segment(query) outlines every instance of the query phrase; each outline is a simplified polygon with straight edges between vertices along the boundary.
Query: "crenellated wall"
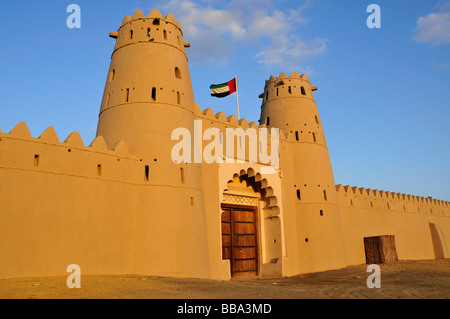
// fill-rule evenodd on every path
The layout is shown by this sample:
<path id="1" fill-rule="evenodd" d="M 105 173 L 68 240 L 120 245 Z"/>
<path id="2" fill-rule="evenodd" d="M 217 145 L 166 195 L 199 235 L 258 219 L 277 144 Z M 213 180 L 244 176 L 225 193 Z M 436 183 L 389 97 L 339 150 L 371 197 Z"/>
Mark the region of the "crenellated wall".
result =
<path id="1" fill-rule="evenodd" d="M 180 196 L 175 203 L 169 203 L 175 212 L 181 208 L 191 207 L 192 215 L 176 228 L 176 236 L 166 233 L 172 227 L 171 220 L 180 218 L 179 213 L 172 216 L 158 216 L 158 208 L 145 198 L 155 197 L 154 192 L 171 190 L 171 196 L 175 196 L 178 185 L 169 179 L 165 185 L 160 175 L 161 163 L 129 153 L 127 146 L 122 140 L 111 150 L 100 135 L 86 147 L 77 132 L 71 133 L 62 143 L 52 127 L 47 128 L 37 139 L 32 137 L 25 123 L 21 122 L 9 133 L 0 133 L 0 166 L 2 219 L 0 235 L 2 260 L 0 271 L 1 277 L 56 275 L 64 275 L 65 267 L 73 262 L 82 265 L 84 273 L 135 273 L 229 279 L 229 263 L 220 259 L 220 207 L 226 182 L 236 174 L 253 176 L 264 185 L 272 199 L 267 200 L 262 220 L 267 234 L 264 239 L 267 274 L 288 275 L 299 271 L 291 259 L 311 260 L 313 254 L 322 255 L 323 251 L 312 249 L 316 238 L 307 233 L 293 232 L 289 225 L 296 217 L 289 208 L 298 201 L 294 188 L 284 186 L 290 175 L 290 161 L 296 139 L 295 134 L 280 132 L 280 169 L 277 174 L 263 175 L 260 168 L 268 165 L 258 163 L 202 164 L 206 217 L 198 219 L 203 213 L 201 205 L 190 197 Z M 344 237 L 347 265 L 365 263 L 363 238 L 368 236 L 395 235 L 399 259 L 435 259 L 429 225 L 435 224 L 443 241 L 445 257 L 449 257 L 449 242 L 446 236 L 450 231 L 450 204 L 446 201 L 348 186 L 337 185 L 336 190 Z M 203 111 L 195 104 L 195 118 L 202 121 L 203 132 L 209 127 L 216 127 L 224 131 L 228 128 L 263 128 L 245 119 L 237 121 L 233 114 L 227 117 L 223 112 L 214 113 L 210 108 Z M 189 233 L 189 229 L 195 229 L 205 246 L 191 266 L 183 264 L 183 270 L 178 270 L 173 260 L 186 247 L 175 243 L 183 231 Z M 308 220 L 319 233 L 327 233 L 329 225 L 326 221 L 328 209 L 313 213 L 317 220 Z M 311 195 L 303 191 L 304 201 L 313 203 L 312 199 L 322 194 L 322 190 L 310 188 Z M 314 267 L 306 264 L 300 272 L 314 271 Z M 161 244 L 160 239 L 168 237 L 174 240 Z M 279 259 L 279 269 L 269 262 Z M 309 243 L 301 243 L 305 237 L 309 237 Z M 155 264 L 155 258 L 163 262 Z"/>
<path id="2" fill-rule="evenodd" d="M 336 188 L 341 214 L 348 264 L 360 264 L 365 262 L 365 256 L 363 239 L 366 237 L 386 235 L 394 235 L 399 260 L 410 260 L 433 259 L 437 258 L 433 241 L 431 227 L 436 228 L 445 258 L 450 258 L 450 203 L 445 201 L 409 195 L 349 186 L 337 185 Z"/>
<path id="3" fill-rule="evenodd" d="M 170 171 L 164 171 L 165 164 L 153 159 L 138 157 L 129 153 L 126 145 L 122 140 L 112 149 L 108 149 L 102 137 L 96 137 L 89 147 L 84 145 L 77 131 L 71 134 L 62 143 L 51 126 L 38 138 L 32 137 L 25 123 L 21 122 L 9 134 L 0 132 L 0 242 L 0 277 L 42 276 L 65 275 L 66 266 L 73 263 L 80 265 L 84 274 L 122 274 L 131 273 L 210 278 L 209 257 L 205 235 L 207 231 L 201 194 L 195 189 L 187 188 L 181 181 L 179 167 L 175 168 L 177 176 L 177 181 L 163 176 L 171 176 Z M 163 198 L 171 196 L 172 201 L 156 202 L 155 198 Z M 183 177 L 189 182 L 191 175 L 187 174 Z"/>

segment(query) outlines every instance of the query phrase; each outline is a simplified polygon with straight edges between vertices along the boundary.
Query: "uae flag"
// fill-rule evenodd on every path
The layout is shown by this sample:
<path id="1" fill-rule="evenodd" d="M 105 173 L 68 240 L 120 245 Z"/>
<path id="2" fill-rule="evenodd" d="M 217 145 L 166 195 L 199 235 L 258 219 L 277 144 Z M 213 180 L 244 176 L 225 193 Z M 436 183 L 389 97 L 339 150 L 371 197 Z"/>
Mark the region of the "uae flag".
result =
<path id="1" fill-rule="evenodd" d="M 227 96 L 235 92 L 236 92 L 236 78 L 234 78 L 234 79 L 228 82 L 220 84 L 214 84 L 210 86 L 211 92 L 211 96 L 222 98 Z"/>

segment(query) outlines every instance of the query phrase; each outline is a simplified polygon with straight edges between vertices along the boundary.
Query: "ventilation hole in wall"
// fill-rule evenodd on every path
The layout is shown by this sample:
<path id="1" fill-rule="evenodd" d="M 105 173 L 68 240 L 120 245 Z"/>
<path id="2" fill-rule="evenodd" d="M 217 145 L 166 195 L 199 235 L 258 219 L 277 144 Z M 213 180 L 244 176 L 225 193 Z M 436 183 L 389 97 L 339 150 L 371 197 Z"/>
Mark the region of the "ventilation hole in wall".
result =
<path id="1" fill-rule="evenodd" d="M 266 120 L 266 126 L 269 126 L 270 124 L 270 117 L 267 117 Z"/>
<path id="2" fill-rule="evenodd" d="M 194 206 L 194 197 L 192 197 L 190 198 L 191 202 L 191 206 Z"/>
<path id="3" fill-rule="evenodd" d="M 145 181 L 149 181 L 149 167 L 147 164 L 145 167 Z"/>
<path id="4" fill-rule="evenodd" d="M 316 124 L 320 124 L 319 120 L 317 116 L 315 116 L 315 120 Z"/>
<path id="5" fill-rule="evenodd" d="M 301 193 L 299 189 L 297 189 L 297 192 L 296 190 L 298 200 L 301 200 Z"/>
<path id="6" fill-rule="evenodd" d="M 316 142 L 316 136 L 314 132 L 312 133 L 313 139 L 313 141 Z"/>
<path id="7" fill-rule="evenodd" d="M 167 40 L 167 31 L 165 30 L 163 30 L 163 35 L 165 40 Z"/>
<path id="8" fill-rule="evenodd" d="M 71 151 L 71 149 L 68 149 L 69 154 Z"/>
<path id="9" fill-rule="evenodd" d="M 353 201 L 351 199 L 350 202 L 351 206 L 353 206 Z"/>
<path id="10" fill-rule="evenodd" d="M 371 207 L 373 207 L 373 202 L 371 200 L 370 203 Z"/>
<path id="11" fill-rule="evenodd" d="M 128 37 L 129 40 L 133 39 L 133 30 L 130 30 Z"/>
<path id="12" fill-rule="evenodd" d="M 157 159 L 155 157 L 154 162 L 157 162 Z"/>
<path id="13" fill-rule="evenodd" d="M 289 95 L 290 94 L 292 94 L 292 90 L 290 85 L 288 88 Z"/>
<path id="14" fill-rule="evenodd" d="M 181 103 L 181 97 L 180 92 L 177 92 L 177 104 L 180 105 Z"/>
<path id="15" fill-rule="evenodd" d="M 107 106 L 109 106 L 110 98 L 110 94 L 107 94 L 105 104 Z"/>
<path id="16" fill-rule="evenodd" d="M 276 92 L 276 96 L 280 95 L 279 94 L 279 89 L 277 87 Z"/>
<path id="17" fill-rule="evenodd" d="M 323 210 L 320 210 L 320 216 L 323 216 Z"/>
<path id="18" fill-rule="evenodd" d="M 305 242 L 308 243 L 309 242 L 309 238 L 305 238 Z"/>
<path id="19" fill-rule="evenodd" d="M 151 95 L 152 101 L 156 101 L 156 88 L 154 87 L 153 86 Z"/>
<path id="20" fill-rule="evenodd" d="M 147 35 L 150 39 L 151 33 L 151 28 L 147 28 Z"/>
<path id="21" fill-rule="evenodd" d="M 302 95 L 306 95 L 306 92 L 304 87 L 302 85 L 301 89 L 301 93 Z"/>
<path id="22" fill-rule="evenodd" d="M 34 166 L 36 166 L 36 168 L 39 164 L 39 155 L 37 154 L 35 155 L 34 156 Z"/>
<path id="23" fill-rule="evenodd" d="M 156 18 L 153 20 L 153 25 L 160 25 L 160 19 Z"/>
<path id="24" fill-rule="evenodd" d="M 326 190 L 323 191 L 324 199 L 326 202 L 327 200 L 327 195 Z"/>
<path id="25" fill-rule="evenodd" d="M 177 66 L 175 69 L 175 74 L 176 78 L 181 79 L 181 73 L 179 68 Z"/>
<path id="26" fill-rule="evenodd" d="M 277 243 L 277 240 L 275 239 L 273 239 L 273 243 L 277 244 L 275 243 Z"/>
<path id="27" fill-rule="evenodd" d="M 297 130 L 295 133 L 296 142 L 297 141 L 299 141 L 299 134 Z"/>
<path id="28" fill-rule="evenodd" d="M 180 168 L 181 183 L 184 184 L 185 184 L 185 179 L 184 168 Z"/>
<path id="29" fill-rule="evenodd" d="M 100 176 L 101 176 L 102 172 L 102 166 L 103 165 L 99 164 L 97 166 L 97 175 Z"/>
<path id="30" fill-rule="evenodd" d="M 267 102 L 268 98 L 268 90 L 265 95 L 265 99 Z"/>

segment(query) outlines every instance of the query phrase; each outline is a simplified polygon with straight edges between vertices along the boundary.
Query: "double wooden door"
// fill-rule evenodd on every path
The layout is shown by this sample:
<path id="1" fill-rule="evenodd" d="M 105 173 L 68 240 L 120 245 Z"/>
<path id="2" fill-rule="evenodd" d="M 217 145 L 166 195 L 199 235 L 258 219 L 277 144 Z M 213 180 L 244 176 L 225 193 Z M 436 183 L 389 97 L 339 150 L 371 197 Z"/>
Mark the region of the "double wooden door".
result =
<path id="1" fill-rule="evenodd" d="M 257 207 L 252 207 L 225 205 L 222 206 L 222 258 L 230 260 L 232 277 L 242 277 L 257 276 L 259 273 L 259 260 L 258 237 L 258 230 Z"/>

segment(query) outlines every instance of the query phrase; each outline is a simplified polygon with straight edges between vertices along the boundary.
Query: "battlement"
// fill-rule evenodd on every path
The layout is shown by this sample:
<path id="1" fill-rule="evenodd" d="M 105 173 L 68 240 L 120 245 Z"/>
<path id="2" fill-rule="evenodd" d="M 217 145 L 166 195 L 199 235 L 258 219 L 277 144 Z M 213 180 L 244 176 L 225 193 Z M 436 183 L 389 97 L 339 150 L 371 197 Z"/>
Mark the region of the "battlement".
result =
<path id="1" fill-rule="evenodd" d="M 52 126 L 48 127 L 38 138 L 33 138 L 25 122 L 20 122 L 8 133 L 0 133 L 0 148 L 2 152 L 9 155 L 0 158 L 0 167 L 4 169 L 25 172 L 35 171 L 41 173 L 56 174 L 61 176 L 90 178 L 132 184 L 144 184 L 148 179 L 145 175 L 149 169 L 143 160 L 130 153 L 127 145 L 122 139 L 112 148 L 108 148 L 102 136 L 97 137 L 86 147 L 80 135 L 77 131 L 70 133 L 62 143 Z"/>
<path id="2" fill-rule="evenodd" d="M 164 17 L 161 14 L 157 9 L 153 9 L 147 17 L 139 10 L 136 11 L 133 16 L 126 15 L 118 31 L 112 32 L 108 35 L 112 38 L 117 39 L 115 51 L 128 45 L 139 43 L 157 43 L 170 45 L 184 52 L 184 47 L 190 47 L 189 43 L 182 40 L 183 33 L 179 22 L 175 20 L 173 14 L 169 14 Z"/>
<path id="3" fill-rule="evenodd" d="M 181 29 L 181 25 L 180 24 L 171 13 L 170 13 L 163 18 L 163 17 L 159 10 L 158 9 L 154 9 L 146 16 L 144 15 L 141 10 L 137 10 L 131 17 L 128 15 L 125 16 L 121 24 L 121 27 L 128 23 L 132 21 L 143 19 L 144 20 L 151 18 L 153 19 L 162 20 L 168 23 L 171 23 L 175 25 L 179 28 Z M 157 25 L 157 21 L 152 21 L 156 23 L 155 25 Z"/>
<path id="4" fill-rule="evenodd" d="M 348 207 L 350 206 L 372 209 L 376 209 L 390 211 L 400 211 L 426 214 L 440 216 L 438 215 L 450 216 L 450 203 L 446 201 L 434 199 L 430 197 L 422 197 L 413 195 L 373 189 L 339 184 L 340 185 L 336 185 L 336 191 L 340 200 L 340 205 Z"/>
<path id="5" fill-rule="evenodd" d="M 263 103 L 272 100 L 279 98 L 294 97 L 299 97 L 308 98 L 314 100 L 312 92 L 316 91 L 317 87 L 311 85 L 309 80 L 306 75 L 307 74 L 298 75 L 298 73 L 294 71 L 289 78 L 283 71 L 278 77 L 272 75 L 269 79 L 265 81 L 265 85 L 264 92 L 259 97 L 263 99 Z"/>
<path id="6" fill-rule="evenodd" d="M 221 129 L 230 128 L 235 128 L 233 129 L 241 128 L 244 130 L 251 129 L 255 129 L 259 135 L 259 129 L 264 128 L 268 128 L 267 133 L 269 139 L 271 136 L 271 131 L 266 124 L 262 124 L 258 125 L 255 121 L 250 122 L 245 118 L 241 118 L 239 121 L 234 114 L 227 116 L 224 111 L 220 111 L 214 114 L 214 110 L 211 107 L 207 108 L 202 111 L 199 105 L 195 103 L 194 108 L 194 114 L 196 118 L 205 120 L 205 122 L 209 122 L 211 127 L 217 127 Z M 295 142 L 296 140 L 295 134 L 291 132 L 285 132 L 279 127 L 279 134 L 280 142 Z"/>
<path id="7" fill-rule="evenodd" d="M 194 113 L 197 118 L 202 118 L 210 121 L 211 126 L 217 125 L 217 127 L 222 128 L 232 127 L 233 128 L 241 128 L 244 130 L 251 128 L 257 130 L 261 128 L 268 128 L 268 132 L 268 136 L 270 136 L 270 127 L 269 129 L 266 124 L 258 124 L 254 121 L 250 122 L 245 118 L 243 118 L 238 121 L 234 114 L 228 116 L 222 111 L 215 113 L 211 107 L 207 108 L 202 111 L 198 104 L 195 104 L 194 109 Z M 279 133 L 280 141 L 294 143 L 299 141 L 301 135 L 310 133 L 312 132 L 306 132 L 285 131 L 281 128 L 279 128 Z M 316 137 L 318 137 L 318 133 L 316 133 Z"/>

